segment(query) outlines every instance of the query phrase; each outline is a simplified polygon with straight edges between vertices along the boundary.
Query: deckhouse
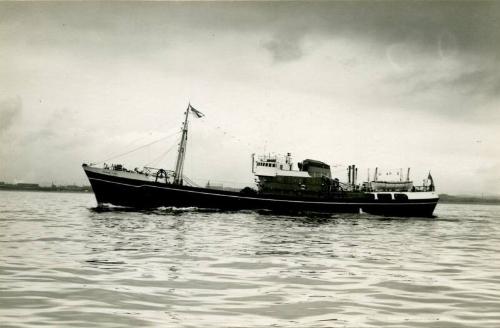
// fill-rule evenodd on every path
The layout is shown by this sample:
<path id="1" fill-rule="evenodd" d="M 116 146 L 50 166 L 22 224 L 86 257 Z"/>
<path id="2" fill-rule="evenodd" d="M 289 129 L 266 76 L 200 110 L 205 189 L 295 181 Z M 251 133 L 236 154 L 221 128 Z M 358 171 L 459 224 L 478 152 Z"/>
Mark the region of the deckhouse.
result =
<path id="1" fill-rule="evenodd" d="M 256 157 L 252 154 L 252 171 L 257 178 L 257 185 L 261 193 L 297 194 L 298 193 L 304 195 L 312 192 L 313 193 L 331 191 L 338 189 L 338 180 L 332 180 L 331 175 L 330 166 L 320 161 L 310 159 L 306 159 L 296 165 L 299 170 L 294 170 L 291 154 L 288 152 L 286 156 L 270 155 L 272 154 Z"/>

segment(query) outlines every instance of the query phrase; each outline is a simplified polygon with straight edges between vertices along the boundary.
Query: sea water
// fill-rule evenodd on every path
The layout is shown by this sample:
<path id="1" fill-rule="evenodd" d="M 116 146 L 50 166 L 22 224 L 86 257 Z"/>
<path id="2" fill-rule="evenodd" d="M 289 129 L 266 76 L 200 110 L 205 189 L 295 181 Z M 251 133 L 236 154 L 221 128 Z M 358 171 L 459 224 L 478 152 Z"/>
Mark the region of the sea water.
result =
<path id="1" fill-rule="evenodd" d="M 400 218 L 358 214 L 342 214 L 323 216 L 276 216 L 268 213 L 248 212 L 216 212 L 167 208 L 144 212 L 115 209 L 97 210 L 93 194 L 73 193 L 15 192 L 1 191 L 0 196 L 0 327 L 27 327 L 41 325 L 55 327 L 420 327 L 500 327 L 500 206 L 438 204 L 434 218 Z"/>

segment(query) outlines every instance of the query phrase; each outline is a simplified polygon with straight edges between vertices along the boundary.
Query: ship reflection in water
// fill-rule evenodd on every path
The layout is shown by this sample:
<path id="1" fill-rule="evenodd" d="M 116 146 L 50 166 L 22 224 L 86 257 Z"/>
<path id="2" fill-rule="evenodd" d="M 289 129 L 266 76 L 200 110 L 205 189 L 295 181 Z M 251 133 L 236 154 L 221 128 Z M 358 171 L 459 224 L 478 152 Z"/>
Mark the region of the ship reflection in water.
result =
<path id="1" fill-rule="evenodd" d="M 0 240 L 1 244 L 0 277 L 2 284 L 0 314 L 3 326 L 27 327 L 36 325 L 55 326 L 130 327 L 385 327 L 498 327 L 500 302 L 499 284 L 500 222 L 498 205 L 480 205 L 440 204 L 436 210 L 437 218 L 417 218 L 385 217 L 366 214 L 325 214 L 306 217 L 257 213 L 253 211 L 221 212 L 166 208 L 144 211 L 132 211 L 112 208 L 96 209 L 92 194 L 82 194 L 0 191 Z"/>

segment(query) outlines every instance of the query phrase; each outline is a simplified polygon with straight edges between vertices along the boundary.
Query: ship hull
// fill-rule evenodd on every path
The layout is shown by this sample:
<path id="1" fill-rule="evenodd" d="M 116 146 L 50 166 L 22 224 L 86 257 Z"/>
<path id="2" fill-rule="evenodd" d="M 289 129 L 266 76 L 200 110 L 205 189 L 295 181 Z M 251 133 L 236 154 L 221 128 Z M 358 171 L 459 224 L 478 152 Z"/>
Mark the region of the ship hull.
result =
<path id="1" fill-rule="evenodd" d="M 405 200 L 398 199 L 382 200 L 368 193 L 351 192 L 340 193 L 326 197 L 289 197 L 272 195 L 247 194 L 240 192 L 233 192 L 186 186 L 182 186 L 151 181 L 138 174 L 132 173 L 122 174 L 109 170 L 83 166 L 91 184 L 98 204 L 110 204 L 120 206 L 136 208 L 177 207 L 191 207 L 226 210 L 267 210 L 279 212 L 307 212 L 330 213 L 356 213 L 363 212 L 381 215 L 431 217 L 438 201 L 437 195 L 423 195 L 427 193 L 414 193 L 422 195 L 412 195 Z"/>

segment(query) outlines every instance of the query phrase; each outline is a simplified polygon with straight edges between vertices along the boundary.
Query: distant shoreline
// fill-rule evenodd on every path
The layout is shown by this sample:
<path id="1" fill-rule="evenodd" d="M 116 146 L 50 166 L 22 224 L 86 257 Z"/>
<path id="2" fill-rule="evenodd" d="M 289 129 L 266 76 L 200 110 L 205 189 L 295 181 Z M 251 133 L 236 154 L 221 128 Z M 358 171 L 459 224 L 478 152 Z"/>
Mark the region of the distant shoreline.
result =
<path id="1" fill-rule="evenodd" d="M 66 186 L 56 186 L 44 187 L 32 184 L 28 185 L 29 184 L 23 185 L 0 184 L 0 191 L 4 190 L 7 191 L 26 191 L 45 192 L 49 192 L 82 193 L 93 193 L 91 186 L 76 186 L 72 185 Z"/>
<path id="2" fill-rule="evenodd" d="M 494 205 L 500 205 L 500 198 L 496 197 L 490 197 L 492 196 L 487 197 L 465 196 L 457 196 L 445 194 L 440 194 L 439 196 L 440 198 L 439 203 L 454 204 L 471 204 Z"/>

